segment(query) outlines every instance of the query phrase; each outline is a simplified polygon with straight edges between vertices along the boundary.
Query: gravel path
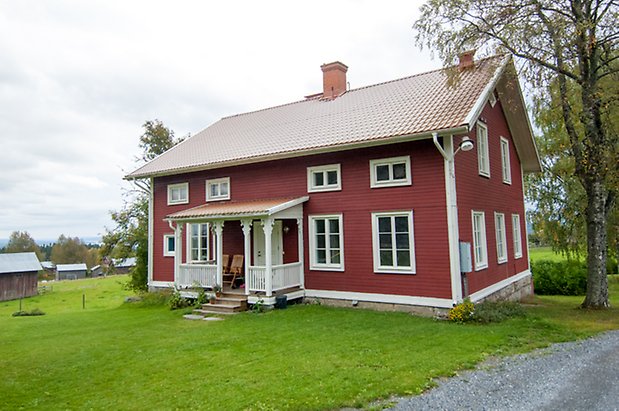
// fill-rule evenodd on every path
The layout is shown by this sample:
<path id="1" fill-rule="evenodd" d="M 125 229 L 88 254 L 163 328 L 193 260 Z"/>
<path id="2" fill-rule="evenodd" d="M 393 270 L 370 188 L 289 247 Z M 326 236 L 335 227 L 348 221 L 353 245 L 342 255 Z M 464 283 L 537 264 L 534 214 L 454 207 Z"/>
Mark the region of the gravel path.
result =
<path id="1" fill-rule="evenodd" d="M 420 396 L 402 399 L 391 409 L 400 411 L 407 410 L 619 410 L 619 331 L 611 331 L 583 341 L 557 344 L 527 354 L 498 359 L 493 364 L 485 363 L 476 370 L 464 372 L 456 377 L 439 381 L 437 387 Z"/>

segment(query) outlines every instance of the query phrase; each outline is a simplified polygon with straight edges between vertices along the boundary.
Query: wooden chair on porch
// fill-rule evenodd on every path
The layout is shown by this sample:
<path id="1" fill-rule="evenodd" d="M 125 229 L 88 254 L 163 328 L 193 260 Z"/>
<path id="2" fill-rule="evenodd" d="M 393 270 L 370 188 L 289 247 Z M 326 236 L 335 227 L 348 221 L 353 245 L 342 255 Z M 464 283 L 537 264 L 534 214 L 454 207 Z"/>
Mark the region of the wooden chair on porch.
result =
<path id="1" fill-rule="evenodd" d="M 223 254 L 222 257 L 222 270 L 224 274 L 229 272 L 230 270 L 230 256 L 226 254 Z"/>
<path id="2" fill-rule="evenodd" d="M 223 280 L 224 284 L 228 283 L 232 289 L 235 287 L 235 281 L 243 278 L 243 274 L 244 256 L 242 255 L 234 255 L 232 261 L 231 265 L 228 271 L 224 273 Z"/>

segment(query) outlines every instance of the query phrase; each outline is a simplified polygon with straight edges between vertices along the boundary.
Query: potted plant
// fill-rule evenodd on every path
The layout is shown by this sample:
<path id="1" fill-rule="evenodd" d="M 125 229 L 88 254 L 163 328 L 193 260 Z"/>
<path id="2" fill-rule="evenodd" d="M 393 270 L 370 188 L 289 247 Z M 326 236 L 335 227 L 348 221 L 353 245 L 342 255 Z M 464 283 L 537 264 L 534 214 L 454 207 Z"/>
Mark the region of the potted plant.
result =
<path id="1" fill-rule="evenodd" d="M 210 304 L 214 304 L 216 301 L 216 295 L 214 294 L 209 294 L 209 302 Z"/>
<path id="2" fill-rule="evenodd" d="M 222 293 L 222 289 L 221 285 L 217 284 L 215 284 L 212 288 L 213 291 L 217 297 L 220 297 Z"/>

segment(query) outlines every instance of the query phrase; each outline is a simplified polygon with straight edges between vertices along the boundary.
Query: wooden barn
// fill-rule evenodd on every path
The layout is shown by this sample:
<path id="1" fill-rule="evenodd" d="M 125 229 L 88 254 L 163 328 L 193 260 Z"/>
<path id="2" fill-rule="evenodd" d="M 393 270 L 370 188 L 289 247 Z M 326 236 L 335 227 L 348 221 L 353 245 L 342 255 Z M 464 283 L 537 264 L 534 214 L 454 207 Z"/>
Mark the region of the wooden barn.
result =
<path id="1" fill-rule="evenodd" d="M 523 176 L 541 168 L 512 58 L 505 54 L 477 60 L 470 54 L 462 56 L 458 66 L 349 90 L 346 65 L 338 62 L 323 65 L 323 91 L 289 104 L 223 118 L 128 175 L 126 179 L 149 179 L 151 187 L 149 233 L 149 287 L 156 288 L 200 284 L 206 287 L 224 284 L 246 295 L 249 302 L 275 303 L 277 297 L 320 299 L 330 303 L 394 309 L 446 309 L 468 297 L 473 301 L 502 297 L 516 297 L 532 292 L 526 236 Z"/>
<path id="2" fill-rule="evenodd" d="M 27 252 L 23 253 L 16 253 L 0 254 L 0 301 L 10 300 L 37 295 L 38 272 L 42 270 L 42 266 L 34 252 Z"/>
<path id="3" fill-rule="evenodd" d="M 77 279 L 86 278 L 87 272 L 87 267 L 85 263 L 80 263 L 76 264 L 56 264 L 56 280 L 73 280 Z"/>

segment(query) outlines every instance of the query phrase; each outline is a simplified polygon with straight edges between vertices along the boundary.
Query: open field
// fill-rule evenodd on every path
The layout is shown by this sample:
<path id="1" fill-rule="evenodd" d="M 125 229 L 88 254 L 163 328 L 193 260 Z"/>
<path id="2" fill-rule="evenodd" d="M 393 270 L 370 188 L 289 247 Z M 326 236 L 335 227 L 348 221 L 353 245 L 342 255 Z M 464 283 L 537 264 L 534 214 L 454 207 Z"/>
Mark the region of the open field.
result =
<path id="1" fill-rule="evenodd" d="M 559 253 L 555 253 L 550 247 L 530 247 L 529 252 L 531 261 L 543 260 L 560 261 L 566 259 L 563 255 Z"/>
<path id="2" fill-rule="evenodd" d="M 219 322 L 183 321 L 181 311 L 171 311 L 164 306 L 141 303 L 122 303 L 127 294 L 119 284 L 127 277 L 117 277 L 53 283 L 53 292 L 24 301 L 24 309 L 40 308 L 47 314 L 39 317 L 10 317 L 18 308 L 18 301 L 0 302 L 0 409 L 225 409 L 229 410 L 300 409 L 335 409 L 346 406 L 362 406 L 373 400 L 396 394 L 417 394 L 429 386 L 433 377 L 449 375 L 475 364 L 490 355 L 520 352 L 555 342 L 585 337 L 599 331 L 619 328 L 619 311 L 584 312 L 575 308 L 581 301 L 580 297 L 545 297 L 532 299 L 528 317 L 490 325 L 460 325 L 398 313 L 386 313 L 355 309 L 330 308 L 316 305 L 299 305 L 263 314 L 244 313 Z M 610 280 L 613 305 L 619 305 L 619 278 Z M 82 309 L 82 295 L 86 295 L 86 308 Z"/>

